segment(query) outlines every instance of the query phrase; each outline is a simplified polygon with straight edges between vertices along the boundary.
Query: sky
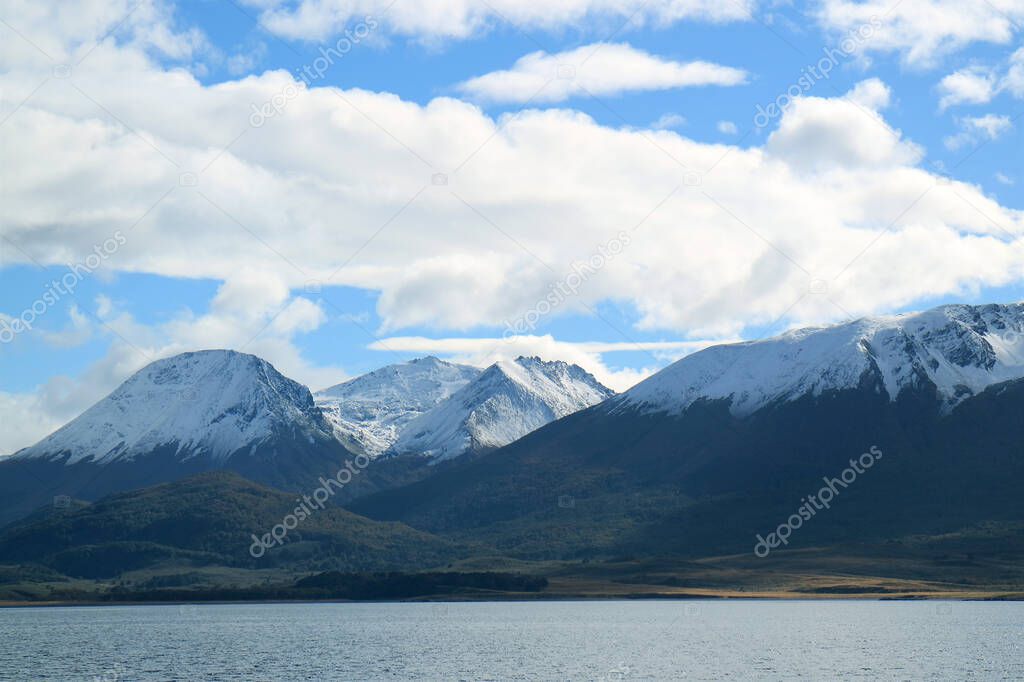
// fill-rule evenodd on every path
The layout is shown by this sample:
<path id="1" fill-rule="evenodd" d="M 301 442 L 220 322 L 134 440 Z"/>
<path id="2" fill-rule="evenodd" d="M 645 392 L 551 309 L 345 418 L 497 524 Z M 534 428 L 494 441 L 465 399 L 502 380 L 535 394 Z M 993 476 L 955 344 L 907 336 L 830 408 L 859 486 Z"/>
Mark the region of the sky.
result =
<path id="1" fill-rule="evenodd" d="M 430 354 L 480 365 L 525 354 L 575 362 L 618 391 L 708 344 L 760 338 L 794 328 L 962 302 L 1012 302 L 1024 299 L 1024 136 L 1024 0 L 777 0 L 194 0 L 83 0 L 75 3 L 5 0 L 0 13 L 0 454 L 26 447 L 76 416 L 150 361 L 191 350 L 224 347 L 257 354 L 316 391 L 380 366 Z"/>

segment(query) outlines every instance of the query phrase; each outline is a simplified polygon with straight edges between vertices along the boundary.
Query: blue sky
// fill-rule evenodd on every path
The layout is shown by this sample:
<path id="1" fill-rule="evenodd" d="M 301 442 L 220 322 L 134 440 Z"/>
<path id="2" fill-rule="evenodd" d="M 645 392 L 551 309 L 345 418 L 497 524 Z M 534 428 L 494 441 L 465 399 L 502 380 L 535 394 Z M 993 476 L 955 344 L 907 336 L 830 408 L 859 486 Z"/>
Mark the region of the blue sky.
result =
<path id="1" fill-rule="evenodd" d="M 480 364 L 523 352 L 579 362 L 619 390 L 707 342 L 763 337 L 796 326 L 948 303 L 1022 300 L 1024 51 L 1020 51 L 1024 3 L 1008 0 L 967 8 L 939 0 L 717 4 L 698 0 L 448 3 L 306 0 L 302 2 L 205 0 L 193 2 L 87 2 L 54 25 L 56 6 L 15 2 L 0 17 L 0 150 L 4 160 L 0 255 L 0 323 L 17 332 L 0 345 L 0 417 L 17 425 L 0 443 L 0 453 L 21 447 L 68 420 L 155 357 L 197 348 L 229 346 L 262 355 L 315 389 L 388 363 L 432 353 Z M 504 332 L 624 231 L 630 238 L 621 255 L 600 256 L 601 266 L 511 342 Z M 870 31 L 764 127 L 754 118 L 856 30 Z M 126 238 L 23 329 L 15 321 L 117 230 Z M 305 90 L 281 99 L 324 49 L 368 21 L 374 25 Z M 533 93 L 528 54 L 546 74 L 540 97 L 515 96 L 517 82 Z M 251 113 L 278 96 L 282 106 L 261 126 L 251 126 Z M 594 57 L 570 65 L 576 49 Z"/>

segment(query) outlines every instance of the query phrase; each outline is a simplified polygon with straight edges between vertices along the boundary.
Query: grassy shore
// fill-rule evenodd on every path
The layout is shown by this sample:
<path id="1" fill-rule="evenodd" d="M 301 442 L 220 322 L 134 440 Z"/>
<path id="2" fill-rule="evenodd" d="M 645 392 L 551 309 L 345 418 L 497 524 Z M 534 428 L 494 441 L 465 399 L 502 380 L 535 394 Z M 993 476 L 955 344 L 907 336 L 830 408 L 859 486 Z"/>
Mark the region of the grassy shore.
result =
<path id="1" fill-rule="evenodd" d="M 750 554 L 695 559 L 662 558 L 638 561 L 627 558 L 591 562 L 526 561 L 494 556 L 465 560 L 434 573 L 406 573 L 367 582 L 365 574 L 354 584 L 352 575 L 344 575 L 335 582 L 310 582 L 310 573 L 284 570 L 252 571 L 219 567 L 169 566 L 126 573 L 115 581 L 53 580 L 51 575 L 0 584 L 0 606 L 188 602 L 216 602 L 458 600 L 711 599 L 1024 600 L 1024 564 L 1016 554 L 979 558 L 966 555 L 922 553 L 919 548 L 865 545 L 851 548 L 819 548 L 778 552 L 762 560 Z M 457 579 L 436 588 L 424 575 L 470 576 L 503 576 L 503 582 Z M 532 580 L 529 590 L 521 587 Z"/>

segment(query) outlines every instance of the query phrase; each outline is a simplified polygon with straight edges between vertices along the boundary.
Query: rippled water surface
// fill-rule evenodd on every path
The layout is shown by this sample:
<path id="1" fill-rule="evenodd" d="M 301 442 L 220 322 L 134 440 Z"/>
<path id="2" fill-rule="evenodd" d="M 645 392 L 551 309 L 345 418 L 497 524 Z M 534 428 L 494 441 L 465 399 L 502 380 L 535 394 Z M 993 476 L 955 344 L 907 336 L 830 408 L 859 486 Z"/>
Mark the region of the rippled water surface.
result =
<path id="1" fill-rule="evenodd" d="M 904 679 L 1024 680 L 1024 603 L 904 602 L 629 601 L 614 602 L 220 605 L 0 609 L 0 680 L 391 680 L 406 679 L 453 680 Z"/>

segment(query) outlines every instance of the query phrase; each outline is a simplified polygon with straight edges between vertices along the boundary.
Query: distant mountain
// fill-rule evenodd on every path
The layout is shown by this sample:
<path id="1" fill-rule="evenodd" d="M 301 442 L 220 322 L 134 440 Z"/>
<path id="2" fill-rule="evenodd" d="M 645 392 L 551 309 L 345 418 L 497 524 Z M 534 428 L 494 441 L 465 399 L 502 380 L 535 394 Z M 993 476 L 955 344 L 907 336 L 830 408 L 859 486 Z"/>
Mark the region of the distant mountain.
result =
<path id="1" fill-rule="evenodd" d="M 124 382 L 119 388 L 70 423 L 34 445 L 0 462 L 0 492 L 5 496 L 0 521 L 16 517 L 50 501 L 54 495 L 92 500 L 110 493 L 174 480 L 203 471 L 222 469 L 235 471 L 262 483 L 288 489 L 306 488 L 322 475 L 333 475 L 351 455 L 335 440 L 332 427 L 316 406 L 308 389 L 287 378 L 261 358 L 236 352 L 219 350 L 188 353 L 152 363 Z"/>
<path id="2" fill-rule="evenodd" d="M 481 374 L 481 370 L 475 367 L 446 362 L 434 357 L 427 357 L 406 363 L 387 366 L 333 387 L 317 392 L 314 396 L 316 402 L 332 425 L 337 438 L 351 451 L 375 457 L 388 450 L 397 441 L 404 426 L 424 413 L 440 404 Z"/>
<path id="3" fill-rule="evenodd" d="M 1024 377 L 1024 304 L 976 306 L 950 305 L 919 313 L 864 319 L 833 327 L 802 329 L 768 340 L 713 347 L 690 356 L 651 377 L 622 395 L 617 402 L 624 409 L 680 414 L 698 401 L 728 400 L 733 415 L 746 416 L 774 403 L 825 393 L 867 387 L 895 401 L 903 391 L 934 391 L 942 411 L 948 413 L 958 404 L 996 384 Z"/>
<path id="4" fill-rule="evenodd" d="M 374 518 L 402 521 L 430 532 L 491 543 L 527 557 L 652 556 L 666 554 L 699 556 L 752 551 L 756 534 L 767 534 L 786 521 L 829 480 L 851 467 L 850 461 L 875 448 L 884 456 L 795 534 L 790 548 L 841 542 L 884 541 L 914 533 L 945 533 L 983 522 L 1024 521 L 1024 374 L 1024 304 L 1001 306 L 946 306 L 922 313 L 867 319 L 834 327 L 797 331 L 764 341 L 713 347 L 683 359 L 623 394 L 550 424 L 493 453 L 456 463 L 428 479 L 353 502 L 350 509 Z"/>
<path id="5" fill-rule="evenodd" d="M 614 392 L 600 384 L 593 376 L 578 366 L 560 362 L 545 362 L 537 358 L 520 357 L 514 361 L 501 361 L 486 369 L 467 385 L 449 398 L 405 425 L 391 450 L 396 453 L 425 455 L 439 461 L 453 458 L 470 451 L 480 452 L 504 446 L 549 423 L 609 398 Z"/>
<path id="6" fill-rule="evenodd" d="M 484 370 L 428 357 L 401 364 L 388 366 L 315 394 L 316 403 L 333 426 L 337 439 L 350 450 L 375 458 L 382 454 L 424 456 L 435 462 L 453 458 L 470 451 L 479 452 L 501 447 L 550 422 L 601 401 L 615 394 L 578 366 L 529 358 L 500 362 Z"/>
<path id="7" fill-rule="evenodd" d="M 257 558 L 250 551 L 256 537 L 268 533 L 298 506 L 294 496 L 261 486 L 228 472 L 210 472 L 172 483 L 111 496 L 86 506 L 78 505 L 64 512 L 31 517 L 0 530 L 0 563 L 39 564 L 73 577 L 104 578 L 156 566 L 270 568 L 277 566 L 329 568 L 347 571 L 405 570 L 442 565 L 459 554 L 453 544 L 399 524 L 381 524 L 337 508 L 316 509 L 286 535 L 282 544 L 273 546 Z"/>

